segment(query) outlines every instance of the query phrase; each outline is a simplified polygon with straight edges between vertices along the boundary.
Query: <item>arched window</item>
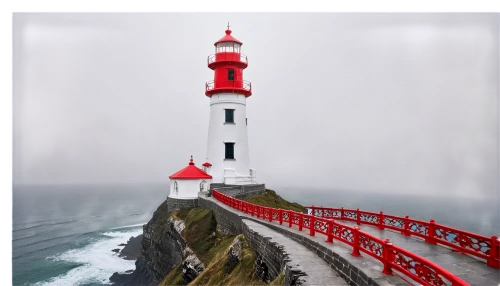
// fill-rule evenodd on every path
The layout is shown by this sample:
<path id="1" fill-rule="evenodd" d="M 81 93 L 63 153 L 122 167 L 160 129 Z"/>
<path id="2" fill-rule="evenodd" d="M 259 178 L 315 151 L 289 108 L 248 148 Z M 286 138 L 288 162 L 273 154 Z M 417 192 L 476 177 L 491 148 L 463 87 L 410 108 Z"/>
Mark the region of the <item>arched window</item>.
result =
<path id="1" fill-rule="evenodd" d="M 204 179 L 200 184 L 200 192 L 203 192 L 205 190 L 206 182 Z"/>
<path id="2" fill-rule="evenodd" d="M 177 196 L 178 194 L 178 185 L 177 181 L 174 181 L 174 191 Z"/>

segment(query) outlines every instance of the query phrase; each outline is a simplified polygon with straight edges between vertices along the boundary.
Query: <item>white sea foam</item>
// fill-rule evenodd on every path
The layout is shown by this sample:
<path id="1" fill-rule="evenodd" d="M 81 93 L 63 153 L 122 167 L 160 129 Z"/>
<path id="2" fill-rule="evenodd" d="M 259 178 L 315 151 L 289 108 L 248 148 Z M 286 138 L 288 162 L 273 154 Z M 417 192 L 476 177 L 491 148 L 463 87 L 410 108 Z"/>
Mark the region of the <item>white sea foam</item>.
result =
<path id="1" fill-rule="evenodd" d="M 131 260 L 125 260 L 119 257 L 117 253 L 111 251 L 112 249 L 121 248 L 118 245 L 127 241 L 132 236 L 136 236 L 142 234 L 142 229 L 133 229 L 133 230 L 109 232 L 103 233 L 107 238 L 100 239 L 82 248 L 70 250 L 59 255 L 54 256 L 47 258 L 57 261 L 66 261 L 84 264 L 67 272 L 67 273 L 51 279 L 48 281 L 35 284 L 38 285 L 76 285 L 90 283 L 106 284 L 110 283 L 109 278 L 114 272 L 123 272 L 131 269 L 135 269 L 135 261 Z"/>
<path id="2" fill-rule="evenodd" d="M 135 227 L 142 226 L 148 222 L 144 222 L 146 223 L 135 224 L 133 225 L 129 225 L 117 227 L 111 228 L 112 229 L 122 229 Z"/>

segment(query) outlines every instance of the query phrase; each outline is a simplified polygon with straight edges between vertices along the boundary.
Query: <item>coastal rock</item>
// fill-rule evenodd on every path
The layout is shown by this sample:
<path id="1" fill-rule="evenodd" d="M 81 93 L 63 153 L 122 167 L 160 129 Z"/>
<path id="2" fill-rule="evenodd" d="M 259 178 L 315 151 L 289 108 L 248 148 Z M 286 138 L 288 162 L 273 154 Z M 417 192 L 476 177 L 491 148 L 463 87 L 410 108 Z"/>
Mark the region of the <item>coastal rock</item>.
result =
<path id="1" fill-rule="evenodd" d="M 111 251 L 118 253 L 120 252 L 120 249 L 114 249 Z"/>
<path id="2" fill-rule="evenodd" d="M 128 241 L 135 245 L 139 240 L 140 248 L 140 253 L 135 264 L 136 268 L 133 273 L 127 274 L 113 274 L 113 285 L 158 285 L 168 273 L 176 266 L 182 263 L 184 250 L 187 246 L 182 235 L 183 226 L 172 219 L 165 200 L 158 208 L 149 222 L 143 226 L 143 232 L 142 239 L 135 238 Z M 176 231 L 181 229 L 181 232 Z"/>
<path id="3" fill-rule="evenodd" d="M 236 267 L 241 260 L 242 256 L 241 246 L 241 242 L 239 238 L 239 236 L 236 236 L 231 245 L 227 254 L 228 259 L 224 267 L 225 273 L 226 274 L 227 274 L 231 273 L 234 268 L 236 268 Z"/>
<path id="4" fill-rule="evenodd" d="M 121 251 L 119 255 L 119 257 L 121 257 L 126 260 L 135 260 L 139 257 L 141 249 L 141 244 L 143 236 L 142 234 L 136 237 L 131 237 L 125 245 L 125 246 Z"/>

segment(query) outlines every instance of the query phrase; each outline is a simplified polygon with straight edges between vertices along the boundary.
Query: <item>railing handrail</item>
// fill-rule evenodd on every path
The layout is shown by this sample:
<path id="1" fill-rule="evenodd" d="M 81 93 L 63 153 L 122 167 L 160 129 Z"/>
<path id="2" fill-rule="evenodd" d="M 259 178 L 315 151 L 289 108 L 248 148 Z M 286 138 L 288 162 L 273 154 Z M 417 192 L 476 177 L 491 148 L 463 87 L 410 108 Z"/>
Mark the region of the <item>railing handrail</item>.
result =
<path id="1" fill-rule="evenodd" d="M 209 80 L 211 81 L 207 81 L 206 84 L 209 84 L 217 82 L 241 82 L 250 84 L 252 82 L 245 80 Z"/>
<path id="2" fill-rule="evenodd" d="M 241 83 L 243 85 L 240 87 L 216 87 L 225 89 L 230 88 L 239 89 L 243 89 L 249 91 L 251 91 L 252 90 L 251 83 L 250 81 L 244 80 L 211 80 L 206 82 L 206 91 L 216 89 L 215 85 L 217 84 L 215 83 L 233 83 L 233 85 L 237 83 Z"/>
<path id="3" fill-rule="evenodd" d="M 358 209 L 333 208 L 318 206 L 305 206 L 306 209 L 310 209 L 311 213 L 320 215 L 324 218 L 326 212 L 328 217 L 340 220 L 355 221 L 358 225 L 363 224 L 376 226 L 380 229 L 389 228 L 387 229 L 398 230 L 405 236 L 417 236 L 425 239 L 427 243 L 444 245 L 451 248 L 486 260 L 488 266 L 496 268 L 500 268 L 500 241 L 497 236 L 487 237 L 487 236 L 455 228 L 437 223 L 432 219 L 428 222 L 411 218 L 408 216 L 403 217 L 384 214 L 382 211 L 378 214 L 374 212 L 363 211 Z M 373 216 L 368 220 L 361 220 L 362 215 Z M 387 219 L 392 219 L 389 224 L 385 223 Z M 348 218 L 344 215 L 349 213 Z M 452 237 L 450 241 L 447 237 Z M 334 215 L 340 212 L 340 215 Z"/>
<path id="4" fill-rule="evenodd" d="M 239 55 L 239 61 L 244 63 L 248 64 L 248 58 L 245 54 L 232 52 L 221 52 L 223 53 L 218 53 L 212 54 L 207 57 L 207 63 L 210 64 L 215 62 L 217 57 L 222 58 L 226 57 L 230 58 L 229 61 L 234 61 L 234 57 L 235 55 Z M 227 59 L 222 59 L 222 61 L 226 60 Z"/>
<path id="5" fill-rule="evenodd" d="M 452 273 L 436 264 L 409 251 L 390 243 L 388 239 L 384 240 L 362 231 L 357 227 L 352 227 L 335 222 L 333 219 L 326 219 L 303 213 L 290 210 L 286 210 L 261 206 L 236 199 L 219 192 L 213 188 L 212 193 L 214 198 L 230 207 L 272 222 L 273 218 L 278 217 L 279 223 L 288 222 L 288 226 L 297 225 L 300 231 L 304 228 L 308 228 L 310 236 L 314 236 L 316 231 L 327 235 L 326 241 L 333 244 L 333 237 L 353 247 L 352 256 L 360 256 L 360 250 L 385 264 L 382 272 L 386 274 L 391 274 L 393 268 L 403 273 L 409 277 L 420 283 L 432 285 L 443 285 L 442 277 L 455 285 L 468 285 L 467 283 Z M 401 259 L 405 258 L 404 256 L 411 258 L 414 263 L 402 263 Z M 420 267 L 427 271 L 410 271 L 410 267 Z M 430 277 L 437 278 L 430 281 L 422 279 L 419 274 L 427 279 Z M 368 242 L 365 238 L 369 238 Z"/>

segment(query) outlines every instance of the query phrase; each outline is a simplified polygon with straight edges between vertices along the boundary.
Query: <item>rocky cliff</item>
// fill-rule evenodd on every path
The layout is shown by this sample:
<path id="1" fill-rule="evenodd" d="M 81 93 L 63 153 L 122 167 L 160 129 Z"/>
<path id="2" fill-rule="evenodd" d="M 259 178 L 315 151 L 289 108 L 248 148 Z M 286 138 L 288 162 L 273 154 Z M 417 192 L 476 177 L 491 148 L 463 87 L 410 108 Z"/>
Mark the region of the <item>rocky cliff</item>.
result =
<path id="1" fill-rule="evenodd" d="M 136 268 L 132 274 L 120 274 L 116 273 L 109 279 L 116 285 L 156 285 L 176 266 L 182 262 L 184 250 L 186 245 L 181 233 L 175 228 L 175 224 L 170 213 L 168 213 L 166 200 L 158 208 L 153 215 L 152 219 L 143 227 L 143 236 L 141 245 L 140 254 L 136 262 Z"/>
<path id="2" fill-rule="evenodd" d="M 143 235 L 140 250 L 140 254 L 136 262 L 136 269 L 131 273 L 116 273 L 109 279 L 116 285 L 186 285 L 192 282 L 198 285 L 220 285 L 224 284 L 239 285 L 265 285 L 268 280 L 266 270 L 260 269 L 261 265 L 255 258 L 254 254 L 244 236 L 233 233 L 219 232 L 218 222 L 214 213 L 210 208 L 187 208 L 169 213 L 166 200 L 158 208 L 149 222 L 143 226 Z M 247 199 L 270 203 L 275 207 L 289 208 L 291 203 L 277 196 L 275 192 L 269 190 L 264 193 Z M 285 276 L 281 275 L 271 284 L 276 285 L 282 285 Z M 299 209 L 304 208 L 297 204 L 292 205 Z M 129 241 L 137 241 L 133 239 Z"/>

